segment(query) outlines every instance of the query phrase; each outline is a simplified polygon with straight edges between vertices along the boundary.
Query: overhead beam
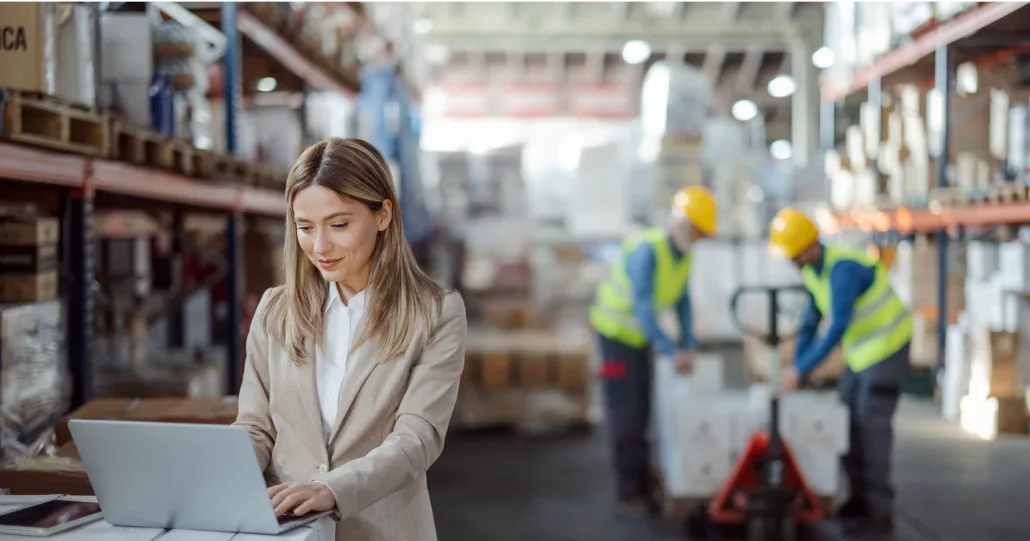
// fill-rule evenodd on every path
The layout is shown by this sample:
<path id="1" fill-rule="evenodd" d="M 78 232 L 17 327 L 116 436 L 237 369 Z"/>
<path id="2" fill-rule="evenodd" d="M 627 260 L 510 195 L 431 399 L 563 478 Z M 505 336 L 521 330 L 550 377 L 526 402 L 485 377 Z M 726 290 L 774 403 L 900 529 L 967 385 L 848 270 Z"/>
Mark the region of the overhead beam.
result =
<path id="1" fill-rule="evenodd" d="M 613 19 L 620 23 L 629 19 L 629 16 L 631 7 L 629 2 L 612 2 L 610 3 Z"/>
<path id="2" fill-rule="evenodd" d="M 571 36 L 546 38 L 511 36 L 458 36 L 444 37 L 431 35 L 425 45 L 442 45 L 453 51 L 478 51 L 501 52 L 516 48 L 531 52 L 573 51 L 597 49 L 612 53 L 620 53 L 626 39 L 609 36 L 592 38 Z M 647 40 L 654 52 L 676 51 L 695 52 L 706 52 L 714 38 L 688 35 L 663 37 L 648 35 Z M 727 51 L 746 51 L 750 46 L 772 52 L 781 52 L 789 49 L 790 41 L 780 36 L 773 35 L 763 38 L 729 37 L 716 40 Z"/>
<path id="3" fill-rule="evenodd" d="M 702 71 L 713 86 L 718 85 L 721 71 L 726 54 L 726 48 L 720 45 L 713 45 L 708 49 L 702 65 Z"/>
<path id="4" fill-rule="evenodd" d="M 662 20 L 628 20 L 615 25 L 592 21 L 584 21 L 570 26 L 567 20 L 506 20 L 502 17 L 484 18 L 472 20 L 446 20 L 434 21 L 434 27 L 430 35 L 433 39 L 464 38 L 520 38 L 524 40 L 543 39 L 568 39 L 572 38 L 593 39 L 617 38 L 621 40 L 646 36 L 648 40 L 677 39 L 690 39 L 709 42 L 726 40 L 757 41 L 775 40 L 788 41 L 794 37 L 792 24 L 782 24 L 771 25 L 767 22 L 691 19 L 686 21 Z"/>
<path id="5" fill-rule="evenodd" d="M 756 79 L 765 53 L 764 49 L 756 47 L 750 47 L 747 50 L 740 68 L 736 76 L 735 86 L 738 91 L 746 91 L 750 92 L 756 90 Z"/>
<path id="6" fill-rule="evenodd" d="M 732 22 L 738 19 L 741 8 L 741 2 L 725 2 L 722 4 L 721 17 L 722 20 Z"/>
<path id="7" fill-rule="evenodd" d="M 774 20 L 778 22 L 781 21 L 791 21 L 795 10 L 795 2 L 779 2 L 775 4 Z"/>

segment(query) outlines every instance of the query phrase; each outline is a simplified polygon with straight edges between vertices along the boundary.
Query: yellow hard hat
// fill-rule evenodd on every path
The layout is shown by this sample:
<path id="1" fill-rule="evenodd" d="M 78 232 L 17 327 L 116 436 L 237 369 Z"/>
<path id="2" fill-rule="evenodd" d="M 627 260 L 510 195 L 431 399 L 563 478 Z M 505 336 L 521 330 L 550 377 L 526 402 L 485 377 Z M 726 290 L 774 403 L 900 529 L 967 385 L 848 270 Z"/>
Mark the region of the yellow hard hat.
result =
<path id="1" fill-rule="evenodd" d="M 681 189 L 674 197 L 672 204 L 674 215 L 685 217 L 695 226 L 706 235 L 714 235 L 717 228 L 717 205 L 711 194 L 706 188 L 698 186 L 692 186 Z"/>
<path id="2" fill-rule="evenodd" d="M 819 231 L 815 224 L 802 212 L 793 208 L 785 208 L 778 212 L 771 223 L 769 248 L 773 252 L 792 259 L 819 239 Z"/>

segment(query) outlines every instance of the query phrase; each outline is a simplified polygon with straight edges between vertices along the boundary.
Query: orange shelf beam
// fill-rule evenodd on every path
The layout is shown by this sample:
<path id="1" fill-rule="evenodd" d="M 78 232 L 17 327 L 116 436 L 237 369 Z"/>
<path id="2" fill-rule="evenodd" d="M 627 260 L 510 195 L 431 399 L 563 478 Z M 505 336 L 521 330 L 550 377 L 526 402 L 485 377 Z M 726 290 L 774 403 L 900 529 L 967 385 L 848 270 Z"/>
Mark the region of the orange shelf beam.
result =
<path id="1" fill-rule="evenodd" d="M 957 226 L 980 227 L 1001 224 L 1013 224 L 1030 223 L 1030 202 L 994 204 L 941 208 L 937 209 L 901 209 L 881 211 L 853 211 L 849 213 L 843 213 L 835 215 L 836 225 L 842 229 L 854 229 L 871 232 L 895 230 L 903 234 L 915 232 L 930 232 Z"/>
<path id="2" fill-rule="evenodd" d="M 93 165 L 93 173 L 90 178 L 90 183 L 94 190 L 133 196 L 153 200 L 224 210 L 233 210 L 237 207 L 239 188 L 232 186 L 223 186 L 196 182 L 175 174 L 148 169 L 124 163 L 104 160 L 96 160 Z"/>
<path id="3" fill-rule="evenodd" d="M 0 143 L 0 177 L 16 180 L 79 188 L 84 186 L 86 161 L 81 156 L 68 155 L 5 143 Z"/>
<path id="4" fill-rule="evenodd" d="M 988 2 L 972 8 L 950 20 L 944 22 L 926 34 L 909 43 L 887 52 L 870 65 L 859 69 L 853 75 L 850 84 L 838 86 L 829 81 L 823 81 L 821 92 L 824 101 L 837 101 L 865 88 L 875 79 L 884 77 L 916 62 L 932 53 L 937 49 L 955 42 L 976 32 L 1025 6 L 1028 2 Z"/>
<path id="5" fill-rule="evenodd" d="M 282 192 L 241 186 L 221 185 L 189 178 L 176 174 L 103 159 L 94 159 L 0 142 L 0 178 L 114 193 L 145 199 L 226 211 L 236 211 L 273 216 L 285 216 L 286 206 Z"/>
<path id="6" fill-rule="evenodd" d="M 238 29 L 255 43 L 296 75 L 317 89 L 321 90 L 338 92 L 351 98 L 356 96 L 355 89 L 347 87 L 304 56 L 274 31 L 244 9 L 237 13 Z"/>

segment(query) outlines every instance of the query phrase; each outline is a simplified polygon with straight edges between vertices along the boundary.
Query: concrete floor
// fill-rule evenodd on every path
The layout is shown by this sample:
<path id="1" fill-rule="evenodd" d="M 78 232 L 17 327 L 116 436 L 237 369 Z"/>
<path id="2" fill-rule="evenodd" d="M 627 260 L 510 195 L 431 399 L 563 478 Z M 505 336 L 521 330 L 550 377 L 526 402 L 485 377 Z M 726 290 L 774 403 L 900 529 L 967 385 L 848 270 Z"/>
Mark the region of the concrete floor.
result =
<path id="1" fill-rule="evenodd" d="M 659 521 L 618 519 L 612 513 L 612 482 L 603 432 L 547 437 L 516 436 L 504 433 L 452 434 L 441 459 L 430 471 L 429 481 L 440 539 L 451 541 L 659 541 L 684 539 L 677 526 Z M 898 493 L 898 541 L 1025 541 L 1030 539 L 1030 517 L 1023 513 L 1030 498 L 1030 438 L 1007 438 L 988 443 L 963 434 L 956 425 L 941 420 L 934 404 L 908 400 L 902 407 L 896 422 L 895 480 Z"/>

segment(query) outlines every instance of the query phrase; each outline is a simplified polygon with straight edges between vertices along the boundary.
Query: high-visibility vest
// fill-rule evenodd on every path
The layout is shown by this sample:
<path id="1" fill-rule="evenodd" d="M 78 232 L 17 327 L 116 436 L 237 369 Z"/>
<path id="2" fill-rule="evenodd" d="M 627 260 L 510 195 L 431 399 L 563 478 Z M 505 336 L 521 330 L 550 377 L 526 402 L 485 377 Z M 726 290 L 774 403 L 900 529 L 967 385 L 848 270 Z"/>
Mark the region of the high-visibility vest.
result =
<path id="1" fill-rule="evenodd" d="M 875 273 L 873 284 L 857 299 L 853 309 L 851 321 L 844 334 L 840 344 L 844 360 L 853 371 L 860 372 L 885 359 L 899 350 L 910 341 L 912 333 L 912 318 L 908 309 L 893 291 L 886 269 L 879 261 L 860 250 L 840 246 L 826 245 L 824 249 L 824 259 L 822 272 L 817 274 L 811 266 L 804 266 L 801 272 L 804 285 L 813 297 L 816 307 L 825 318 L 832 314 L 832 290 L 830 286 L 830 276 L 835 265 L 842 261 L 853 261 L 873 269 Z"/>
<path id="2" fill-rule="evenodd" d="M 678 261 L 669 244 L 668 233 L 660 228 L 652 228 L 623 241 L 621 253 L 613 265 L 608 278 L 599 286 L 594 303 L 590 310 L 590 323 L 600 335 L 632 347 L 641 348 L 647 346 L 649 341 L 634 314 L 634 302 L 631 281 L 626 269 L 627 258 L 641 243 L 647 243 L 654 247 L 656 262 L 653 293 L 654 310 L 661 311 L 674 307 L 683 294 L 687 286 L 691 265 L 691 256 L 687 252 Z"/>

